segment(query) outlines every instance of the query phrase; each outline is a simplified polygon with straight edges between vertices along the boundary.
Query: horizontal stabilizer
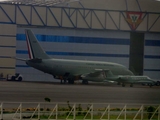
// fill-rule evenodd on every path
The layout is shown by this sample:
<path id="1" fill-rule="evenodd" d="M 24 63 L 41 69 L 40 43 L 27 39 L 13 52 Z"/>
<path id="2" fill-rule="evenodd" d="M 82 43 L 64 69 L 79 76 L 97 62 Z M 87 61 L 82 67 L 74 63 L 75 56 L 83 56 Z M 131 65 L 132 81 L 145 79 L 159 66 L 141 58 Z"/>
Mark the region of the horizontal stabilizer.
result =
<path id="1" fill-rule="evenodd" d="M 10 58 L 22 61 L 27 61 L 27 59 L 14 57 L 10 57 Z"/>
<path id="2" fill-rule="evenodd" d="M 41 63 L 42 61 L 42 59 L 36 58 L 35 59 L 31 59 L 28 61 L 36 63 Z"/>

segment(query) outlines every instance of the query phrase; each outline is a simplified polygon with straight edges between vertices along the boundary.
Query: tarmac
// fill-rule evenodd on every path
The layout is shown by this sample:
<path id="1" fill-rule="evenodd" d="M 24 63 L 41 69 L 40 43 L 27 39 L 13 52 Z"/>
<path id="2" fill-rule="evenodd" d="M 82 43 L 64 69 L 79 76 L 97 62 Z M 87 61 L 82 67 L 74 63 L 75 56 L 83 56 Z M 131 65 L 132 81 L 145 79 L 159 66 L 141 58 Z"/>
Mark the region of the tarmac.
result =
<path id="1" fill-rule="evenodd" d="M 156 86 L 151 88 L 147 86 L 136 85 L 132 88 L 128 86 L 124 87 L 119 86 L 114 84 L 91 84 L 87 85 L 77 84 L 72 85 L 66 84 L 62 84 L 51 82 L 23 82 L 4 81 L 0 81 L 0 102 L 45 102 L 45 98 L 49 98 L 52 102 L 62 102 L 66 103 L 67 101 L 75 103 L 115 103 L 136 104 L 160 104 L 160 87 Z"/>

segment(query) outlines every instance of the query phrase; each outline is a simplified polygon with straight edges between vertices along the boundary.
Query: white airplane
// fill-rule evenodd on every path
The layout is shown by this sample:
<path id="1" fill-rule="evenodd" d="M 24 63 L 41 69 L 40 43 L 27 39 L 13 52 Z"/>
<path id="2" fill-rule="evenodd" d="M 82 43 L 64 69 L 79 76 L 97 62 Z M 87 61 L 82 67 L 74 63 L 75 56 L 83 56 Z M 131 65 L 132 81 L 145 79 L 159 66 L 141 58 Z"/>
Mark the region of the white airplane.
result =
<path id="1" fill-rule="evenodd" d="M 68 83 L 73 84 L 75 80 L 82 80 L 82 83 L 88 83 L 88 81 L 101 82 L 110 81 L 114 81 L 122 84 L 123 87 L 127 83 L 129 83 L 131 87 L 132 87 L 134 83 L 144 82 L 150 84 L 148 85 L 153 85 L 154 81 L 148 77 L 146 76 L 136 76 L 129 70 L 124 66 L 120 64 L 108 62 L 94 61 L 78 60 L 58 59 L 54 58 L 50 58 L 44 51 L 41 47 L 38 41 L 34 35 L 31 30 L 25 30 L 27 42 L 28 51 L 30 60 L 25 59 L 17 58 L 16 59 L 25 61 L 27 65 L 44 72 L 53 75 L 55 79 L 60 79 L 62 84 L 62 79 L 64 82 L 68 81 Z"/>

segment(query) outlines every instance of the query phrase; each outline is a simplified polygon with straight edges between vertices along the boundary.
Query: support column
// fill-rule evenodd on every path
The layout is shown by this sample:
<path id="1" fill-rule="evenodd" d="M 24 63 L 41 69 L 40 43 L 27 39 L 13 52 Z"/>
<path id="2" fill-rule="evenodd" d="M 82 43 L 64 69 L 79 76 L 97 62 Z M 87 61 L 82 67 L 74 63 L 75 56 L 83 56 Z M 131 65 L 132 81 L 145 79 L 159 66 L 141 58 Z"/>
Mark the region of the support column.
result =
<path id="1" fill-rule="evenodd" d="M 129 69 L 136 75 L 143 75 L 144 55 L 144 33 L 131 32 L 130 35 L 130 52 L 129 65 Z"/>

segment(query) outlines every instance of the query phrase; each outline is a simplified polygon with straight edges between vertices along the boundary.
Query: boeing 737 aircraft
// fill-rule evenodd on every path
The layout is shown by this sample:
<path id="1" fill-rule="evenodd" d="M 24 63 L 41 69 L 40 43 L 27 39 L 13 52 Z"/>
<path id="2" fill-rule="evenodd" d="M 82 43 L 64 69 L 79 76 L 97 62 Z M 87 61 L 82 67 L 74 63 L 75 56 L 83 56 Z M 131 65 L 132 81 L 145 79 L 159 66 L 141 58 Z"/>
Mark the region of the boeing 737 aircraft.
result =
<path id="1" fill-rule="evenodd" d="M 49 74 L 53 75 L 55 79 L 60 79 L 62 84 L 62 79 L 64 82 L 68 81 L 68 83 L 74 83 L 75 80 L 82 80 L 82 83 L 88 83 L 88 81 L 100 82 L 109 81 L 115 81 L 122 84 L 123 87 L 127 83 L 129 83 L 131 87 L 132 87 L 134 83 L 142 82 L 143 83 L 148 83 L 149 85 L 153 85 L 154 81 L 149 78 L 150 77 L 144 76 L 134 76 L 134 74 L 124 66 L 120 64 L 108 62 L 92 61 L 80 60 L 76 60 L 60 59 L 50 58 L 44 51 L 41 47 L 38 41 L 34 35 L 31 30 L 25 30 L 29 56 L 30 60 L 18 58 L 15 58 L 26 62 L 26 64 L 34 68 Z"/>

